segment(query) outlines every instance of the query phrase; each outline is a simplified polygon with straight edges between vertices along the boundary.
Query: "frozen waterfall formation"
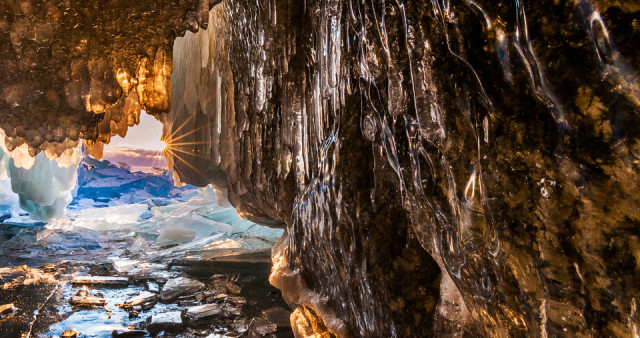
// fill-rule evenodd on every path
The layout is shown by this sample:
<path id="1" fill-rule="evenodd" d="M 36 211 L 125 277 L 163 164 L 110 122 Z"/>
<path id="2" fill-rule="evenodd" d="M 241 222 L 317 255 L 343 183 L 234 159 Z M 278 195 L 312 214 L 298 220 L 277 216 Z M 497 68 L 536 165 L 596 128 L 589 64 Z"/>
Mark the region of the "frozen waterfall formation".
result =
<path id="1" fill-rule="evenodd" d="M 150 1 L 54 2 L 25 0 L 0 3 L 0 126 L 5 134 L 7 151 L 22 146 L 32 157 L 42 150 L 50 158 L 59 157 L 82 138 L 93 155 L 100 156 L 102 144 L 137 122 L 142 108 L 164 122 L 168 161 L 179 181 L 202 186 L 211 183 L 227 190 L 229 200 L 244 218 L 288 230 L 274 250 L 271 281 L 295 307 L 291 324 L 299 336 L 426 336 L 462 333 L 493 336 L 638 335 L 640 291 L 640 33 L 640 4 L 631 0 L 519 1 L 428 1 L 298 0 Z"/>
<path id="2" fill-rule="evenodd" d="M 32 157 L 25 153 L 26 145 L 19 147 L 13 151 L 9 151 L 5 148 L 1 131 L 0 132 L 0 218 L 4 219 L 20 213 L 17 206 L 29 213 L 32 219 L 39 220 L 46 220 L 64 216 L 65 209 L 72 201 L 72 191 L 76 185 L 78 165 L 78 153 L 77 148 L 70 148 L 60 157 L 56 160 L 48 159 L 44 152 Z"/>

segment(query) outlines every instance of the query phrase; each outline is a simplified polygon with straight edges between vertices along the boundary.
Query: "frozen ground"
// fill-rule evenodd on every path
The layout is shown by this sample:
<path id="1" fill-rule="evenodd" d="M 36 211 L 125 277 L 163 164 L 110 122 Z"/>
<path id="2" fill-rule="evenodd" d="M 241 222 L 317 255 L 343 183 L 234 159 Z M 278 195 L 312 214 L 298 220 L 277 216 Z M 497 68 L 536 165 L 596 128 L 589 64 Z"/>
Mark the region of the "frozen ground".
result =
<path id="1" fill-rule="evenodd" d="M 47 222 L 34 221 L 8 197 L 0 214 L 0 274 L 0 336 L 59 336 L 64 333 L 73 336 L 75 330 L 79 337 L 146 336 L 218 337 L 257 336 L 291 336 L 288 307 L 277 290 L 268 283 L 271 248 L 282 235 L 283 230 L 261 226 L 239 218 L 234 208 L 220 204 L 213 188 L 174 187 L 170 173 L 161 169 L 152 174 L 132 173 L 127 167 L 85 157 L 79 165 L 78 184 L 72 192 L 74 197 L 64 216 Z M 73 282 L 85 277 L 120 278 L 123 285 L 117 287 L 102 285 L 84 285 Z M 124 307 L 128 300 L 137 296 L 146 300 L 140 304 Z M 11 188 L 5 180 L 0 188 L 9 193 Z M 176 297 L 164 297 L 172 292 Z"/>
<path id="2" fill-rule="evenodd" d="M 290 310 L 282 298 L 280 292 L 269 284 L 270 261 L 268 252 L 252 252 L 194 261 L 178 255 L 167 257 L 154 256 L 140 250 L 130 250 L 134 240 L 117 232 L 113 235 L 97 234 L 93 241 L 72 233 L 53 232 L 64 243 L 84 241 L 84 245 L 69 246 L 69 254 L 47 255 L 45 259 L 56 263 L 46 263 L 34 268 L 25 265 L 0 268 L 0 337 L 60 337 L 67 333 L 77 333 L 77 337 L 113 337 L 125 336 L 148 337 L 292 337 L 289 321 Z M 21 235 L 26 246 L 29 231 L 23 231 Z M 42 262 L 37 258 L 27 258 L 28 263 Z M 97 284 L 89 285 L 84 280 L 90 279 Z M 118 284 L 108 285 L 101 283 L 114 281 Z M 114 252 L 106 251 L 107 246 Z"/>

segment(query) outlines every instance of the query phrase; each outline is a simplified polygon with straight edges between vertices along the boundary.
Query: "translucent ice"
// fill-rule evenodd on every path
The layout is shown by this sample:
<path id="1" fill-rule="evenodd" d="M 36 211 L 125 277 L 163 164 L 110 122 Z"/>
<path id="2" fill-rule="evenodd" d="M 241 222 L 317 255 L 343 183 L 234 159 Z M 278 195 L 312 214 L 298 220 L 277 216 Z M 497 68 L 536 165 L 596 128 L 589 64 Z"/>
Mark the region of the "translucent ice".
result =
<path id="1" fill-rule="evenodd" d="M 201 238 L 213 235 L 215 233 L 230 233 L 233 228 L 229 225 L 210 220 L 202 216 L 195 214 L 186 215 L 175 217 L 167 216 L 158 221 L 158 226 L 161 230 L 161 234 L 158 240 L 168 231 L 183 230 L 193 231 L 194 235 L 192 239 Z"/>
<path id="2" fill-rule="evenodd" d="M 78 152 L 71 152 L 75 155 L 63 160 L 52 160 L 46 157 L 44 153 L 40 153 L 29 161 L 24 161 L 20 152 L 16 150 L 9 152 L 4 145 L 4 138 L 0 136 L 0 179 L 5 179 L 4 183 L 0 184 L 0 205 L 12 205 L 16 198 L 7 189 L 6 178 L 11 181 L 11 191 L 16 194 L 21 208 L 28 212 L 33 219 L 42 220 L 63 217 L 67 206 L 72 201 L 72 192 L 77 182 Z"/>
<path id="3" fill-rule="evenodd" d="M 137 223 L 141 215 L 149 210 L 148 204 L 130 204 L 111 207 L 84 209 L 68 215 L 73 221 L 74 226 L 90 229 L 99 230 L 113 230 L 130 228 Z"/>

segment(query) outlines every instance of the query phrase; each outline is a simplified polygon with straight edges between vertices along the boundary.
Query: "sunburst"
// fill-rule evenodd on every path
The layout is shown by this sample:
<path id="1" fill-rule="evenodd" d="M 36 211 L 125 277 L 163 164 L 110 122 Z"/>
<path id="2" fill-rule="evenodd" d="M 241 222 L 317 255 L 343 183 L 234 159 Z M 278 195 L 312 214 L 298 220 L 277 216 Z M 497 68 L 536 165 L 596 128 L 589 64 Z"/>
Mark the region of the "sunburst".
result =
<path id="1" fill-rule="evenodd" d="M 209 158 L 197 153 L 196 152 L 196 147 L 194 146 L 208 144 L 204 141 L 180 142 L 179 141 L 203 129 L 211 126 L 213 124 L 209 123 L 193 129 L 187 132 L 179 133 L 194 116 L 196 114 L 191 114 L 185 121 L 181 123 L 179 127 L 173 131 L 170 135 L 164 136 L 161 140 L 164 144 L 162 152 L 166 158 L 170 157 L 178 160 L 183 163 L 188 167 L 201 176 L 206 179 L 208 178 L 202 173 L 187 160 L 188 159 L 187 155 L 193 157 L 206 160 Z M 190 151 L 184 150 L 183 147 L 192 146 Z M 174 169 L 180 173 L 176 166 Z"/>

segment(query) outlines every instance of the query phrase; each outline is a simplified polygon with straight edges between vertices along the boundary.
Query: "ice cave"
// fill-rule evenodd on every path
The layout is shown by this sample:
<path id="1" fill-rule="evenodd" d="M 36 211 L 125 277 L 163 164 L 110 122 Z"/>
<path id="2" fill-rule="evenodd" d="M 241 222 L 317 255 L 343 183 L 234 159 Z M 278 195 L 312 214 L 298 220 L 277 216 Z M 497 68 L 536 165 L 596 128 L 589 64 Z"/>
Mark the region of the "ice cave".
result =
<path id="1" fill-rule="evenodd" d="M 101 0 L 0 0 L 0 337 L 640 337 L 640 1 L 636 0 L 458 0 Z"/>

